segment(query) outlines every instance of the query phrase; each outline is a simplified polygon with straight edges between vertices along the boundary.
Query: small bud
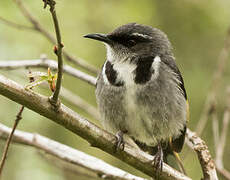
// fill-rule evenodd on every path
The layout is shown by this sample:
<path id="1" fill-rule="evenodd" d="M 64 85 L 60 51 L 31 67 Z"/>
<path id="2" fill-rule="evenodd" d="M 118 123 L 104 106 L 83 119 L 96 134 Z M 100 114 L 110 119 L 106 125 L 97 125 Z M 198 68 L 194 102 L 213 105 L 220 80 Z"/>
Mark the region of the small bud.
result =
<path id="1" fill-rule="evenodd" d="M 55 81 L 53 81 L 49 83 L 50 88 L 52 92 L 54 92 L 56 88 L 55 83 Z"/>
<path id="2" fill-rule="evenodd" d="M 53 48 L 54 53 L 57 55 L 58 48 L 56 44 Z"/>

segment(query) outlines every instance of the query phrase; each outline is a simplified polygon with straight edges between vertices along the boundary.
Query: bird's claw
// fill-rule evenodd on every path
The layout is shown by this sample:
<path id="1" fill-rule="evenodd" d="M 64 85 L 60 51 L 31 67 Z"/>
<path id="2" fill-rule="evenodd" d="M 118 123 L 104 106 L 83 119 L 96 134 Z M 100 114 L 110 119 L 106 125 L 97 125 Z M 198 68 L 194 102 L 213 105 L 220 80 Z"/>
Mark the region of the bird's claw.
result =
<path id="1" fill-rule="evenodd" d="M 153 165 L 156 170 L 162 172 L 163 166 L 163 151 L 161 146 L 159 143 L 158 148 L 158 150 L 156 154 L 155 155 L 153 162 Z"/>
<path id="2" fill-rule="evenodd" d="M 115 136 L 116 138 L 116 142 L 115 143 L 116 145 L 115 152 L 119 150 L 119 149 L 124 150 L 124 147 L 125 143 L 123 137 L 123 132 L 122 131 L 118 131 Z"/>

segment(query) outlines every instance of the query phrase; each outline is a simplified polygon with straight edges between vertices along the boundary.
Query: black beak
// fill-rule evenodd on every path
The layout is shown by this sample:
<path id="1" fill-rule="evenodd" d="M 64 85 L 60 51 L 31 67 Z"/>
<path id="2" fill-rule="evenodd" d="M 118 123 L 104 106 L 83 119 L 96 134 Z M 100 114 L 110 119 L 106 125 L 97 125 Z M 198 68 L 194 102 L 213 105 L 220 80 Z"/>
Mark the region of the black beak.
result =
<path id="1" fill-rule="evenodd" d="M 100 34 L 96 33 L 94 34 L 90 34 L 83 36 L 83 37 L 92 39 L 104 42 L 108 44 L 111 44 L 112 42 L 112 40 L 108 38 L 109 37 L 105 34 Z"/>

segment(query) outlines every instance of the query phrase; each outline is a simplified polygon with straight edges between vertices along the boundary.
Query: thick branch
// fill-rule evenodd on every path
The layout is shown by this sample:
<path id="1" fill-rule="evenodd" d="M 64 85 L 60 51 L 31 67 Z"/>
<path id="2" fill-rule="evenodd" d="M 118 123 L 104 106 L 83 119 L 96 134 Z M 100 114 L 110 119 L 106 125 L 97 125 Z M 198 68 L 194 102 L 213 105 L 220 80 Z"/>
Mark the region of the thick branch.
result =
<path id="1" fill-rule="evenodd" d="M 153 157 L 148 154 L 133 147 L 126 143 L 125 147 L 123 151 L 114 152 L 115 144 L 115 136 L 101 129 L 97 126 L 91 123 L 73 111 L 62 104 L 61 104 L 58 112 L 54 111 L 54 110 L 49 102 L 47 97 L 37 94 L 30 90 L 26 90 L 20 85 L 15 82 L 4 77 L 0 75 L 0 94 L 16 102 L 21 104 L 30 109 L 46 117 L 68 129 L 74 133 L 80 136 L 89 142 L 92 146 L 97 147 L 106 152 L 118 158 L 150 176 L 155 177 L 156 172 L 152 165 Z M 186 180 L 190 179 L 188 177 L 173 169 L 164 163 L 163 170 L 160 174 L 160 177 L 167 179 L 180 179 Z"/>
<path id="2" fill-rule="evenodd" d="M 187 138 L 187 143 L 191 149 L 192 149 L 197 153 L 202 169 L 204 177 L 204 180 L 218 180 L 218 177 L 217 177 L 215 165 L 207 146 L 204 141 L 200 138 L 193 132 L 188 129 L 187 130 L 187 134 L 186 132 Z"/>
<path id="3" fill-rule="evenodd" d="M 144 178 L 138 177 L 128 173 L 118 168 L 112 166 L 99 159 L 77 150 L 40 135 L 16 130 L 14 134 L 13 140 L 14 142 L 23 144 L 35 147 L 44 151 L 47 153 L 52 155 L 69 163 L 83 167 L 95 173 L 99 176 L 102 176 L 110 179 L 125 180 L 144 180 Z M 9 128 L 0 123 L 0 130 L 1 138 L 7 139 L 5 138 L 10 134 L 11 130 L 11 128 Z"/>
<path id="4" fill-rule="evenodd" d="M 15 69 L 33 67 L 40 67 L 48 69 L 47 68 L 49 67 L 54 70 L 57 70 L 57 62 L 53 60 L 45 59 L 35 59 L 31 60 L 23 60 L 5 61 L 0 61 L 0 69 L 4 69 L 8 70 Z M 78 70 L 70 66 L 66 65 L 63 66 L 63 71 L 68 74 L 72 76 L 80 79 L 94 86 L 96 85 L 96 78 Z"/>

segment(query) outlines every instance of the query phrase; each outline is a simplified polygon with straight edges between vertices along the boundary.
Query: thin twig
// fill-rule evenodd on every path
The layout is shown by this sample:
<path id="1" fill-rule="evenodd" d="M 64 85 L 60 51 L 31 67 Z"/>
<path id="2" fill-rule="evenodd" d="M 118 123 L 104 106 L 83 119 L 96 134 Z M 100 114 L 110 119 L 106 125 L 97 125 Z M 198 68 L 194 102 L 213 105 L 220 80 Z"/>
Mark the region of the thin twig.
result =
<path id="1" fill-rule="evenodd" d="M 14 1 L 20 10 L 21 12 L 28 21 L 34 26 L 34 30 L 35 30 L 40 33 L 45 37 L 52 43 L 55 44 L 55 39 L 39 22 L 25 6 L 21 0 L 14 0 Z M 65 50 L 63 50 L 63 55 L 64 55 L 66 59 L 75 64 L 81 67 L 86 70 L 95 74 L 99 73 L 98 72 L 98 69 L 93 66 L 90 64 L 89 64 L 84 60 L 80 58 L 76 58 Z"/>
<path id="2" fill-rule="evenodd" d="M 16 129 L 19 122 L 22 118 L 22 114 L 24 109 L 24 106 L 22 105 L 17 115 L 16 114 L 16 119 L 15 121 L 12 129 L 8 136 L 4 150 L 0 164 L 0 176 L 1 178 L 2 171 L 7 157 L 8 151 L 12 138 L 14 134 L 15 129 Z M 34 81 L 34 78 L 29 78 L 29 81 L 32 82 Z M 30 69 L 29 72 L 30 73 L 31 73 Z"/>
<path id="3" fill-rule="evenodd" d="M 191 130 L 187 129 L 186 136 L 187 137 L 186 140 L 187 145 L 196 152 L 202 168 L 204 179 L 205 180 L 218 180 L 214 161 L 212 158 L 207 146 L 204 141 L 200 138 L 193 132 Z"/>
<path id="4" fill-rule="evenodd" d="M 10 132 L 5 145 L 2 157 L 0 164 L 0 176 L 1 178 L 3 168 L 5 163 L 8 152 L 8 151 L 10 144 L 12 138 L 15 130 L 19 122 L 22 118 L 22 116 L 21 116 L 24 109 L 24 106 L 21 106 L 20 110 L 16 116 L 16 120 L 15 121 L 11 132 Z"/>
<path id="5" fill-rule="evenodd" d="M 226 178 L 224 179 L 230 180 L 230 172 L 223 168 L 221 168 L 221 169 L 217 167 L 217 171 L 223 176 Z"/>
<path id="6" fill-rule="evenodd" d="M 217 168 L 218 166 L 218 171 L 224 169 L 223 156 L 226 143 L 226 140 L 229 126 L 230 114 L 230 87 L 228 87 L 227 90 L 227 94 L 226 109 L 223 116 L 222 127 L 221 135 L 220 136 L 218 140 L 218 143 L 216 149 L 216 156 L 215 161 Z M 227 172 L 227 170 L 223 170 L 226 172 Z"/>
<path id="7" fill-rule="evenodd" d="M 212 127 L 213 135 L 214 147 L 217 148 L 218 148 L 219 138 L 219 120 L 217 116 L 216 107 L 211 114 L 213 115 L 211 115 L 212 119 Z"/>
<path id="8" fill-rule="evenodd" d="M 31 27 L 19 24 L 16 23 L 8 20 L 2 17 L 0 17 L 0 21 L 7 25 L 18 29 L 33 30 L 34 30 L 34 27 Z"/>
<path id="9" fill-rule="evenodd" d="M 54 70 L 58 70 L 57 69 L 58 66 L 56 61 L 44 58 L 40 59 L 24 60 L 14 60 L 10 61 L 4 60 L 6 61 L 0 61 L 0 69 L 12 70 L 15 69 L 33 67 L 40 67 L 48 69 L 47 68 L 49 67 Z M 96 85 L 96 78 L 83 72 L 76 69 L 68 65 L 64 65 L 63 67 L 63 71 L 68 74 L 72 76 L 82 80 L 94 86 Z"/>
<path id="10" fill-rule="evenodd" d="M 228 108 L 224 113 L 223 122 L 223 126 L 222 133 L 220 137 L 218 146 L 217 151 L 216 157 L 217 159 L 217 163 L 218 161 L 223 162 L 223 155 L 226 143 L 226 139 L 227 135 L 229 122 L 230 118 L 230 109 Z M 217 167 L 224 167 L 222 166 L 221 166 L 222 162 L 220 165 L 220 166 Z M 217 164 L 219 164 L 218 162 Z"/>
<path id="11" fill-rule="evenodd" d="M 43 0 L 45 5 L 44 6 L 45 9 L 46 5 L 49 5 L 50 7 L 49 9 L 52 16 L 53 21 L 56 34 L 57 44 L 57 49 L 55 51 L 56 56 L 57 54 L 58 62 L 58 74 L 55 91 L 54 92 L 52 96 L 51 101 L 53 104 L 57 105 L 57 103 L 60 91 L 61 91 L 61 87 L 63 71 L 63 65 L 62 52 L 63 44 L 61 40 L 61 35 L 58 20 L 56 13 L 55 7 L 56 3 L 54 0 Z"/>
<path id="12" fill-rule="evenodd" d="M 53 109 L 46 96 L 43 96 L 32 91 L 26 89 L 22 86 L 15 82 L 6 78 L 0 74 L 0 94 L 20 104 L 21 104 L 35 112 L 39 113 L 40 115 L 44 116 L 57 123 L 76 134 L 83 138 L 91 144 L 91 146 L 99 148 L 104 151 L 118 158 L 139 170 L 152 177 L 156 176 L 156 169 L 153 168 L 152 162 L 154 157 L 132 146 L 128 143 L 125 144 L 124 150 L 120 151 L 114 152 L 114 148 L 116 147 L 115 136 L 108 132 L 100 128 L 86 119 L 81 117 L 81 116 L 64 105 L 60 104 L 58 113 Z M 173 180 L 189 180 L 190 178 L 182 174 L 176 170 L 164 163 L 162 171 L 158 173 L 160 178 L 168 179 Z"/>
<path id="13" fill-rule="evenodd" d="M 204 108 L 201 115 L 200 119 L 198 122 L 196 129 L 197 134 L 200 135 L 201 135 L 205 127 L 210 114 L 210 110 L 215 103 L 216 94 L 218 90 L 221 80 L 221 78 L 226 67 L 226 63 L 229 55 L 230 45 L 230 28 L 229 26 L 226 37 L 224 45 L 217 60 L 217 67 L 215 72 L 214 73 L 212 81 L 210 90 L 207 94 L 207 97 L 205 103 Z"/>
<path id="14" fill-rule="evenodd" d="M 14 136 L 13 141 L 17 143 L 23 143 L 21 144 L 32 146 L 58 158 L 64 161 L 84 168 L 90 171 L 95 173 L 97 176 L 110 179 L 125 180 L 146 180 L 146 179 L 139 177 L 133 175 L 118 168 L 114 167 L 95 157 L 89 155 L 83 152 L 77 150 L 65 145 L 55 141 L 47 138 L 38 134 L 34 134 L 17 130 L 16 130 L 14 134 Z M 4 125 L 0 123 L 0 133 L 2 134 L 1 138 L 5 137 L 10 133 L 11 129 Z M 79 168 L 75 168 L 76 170 Z"/>

